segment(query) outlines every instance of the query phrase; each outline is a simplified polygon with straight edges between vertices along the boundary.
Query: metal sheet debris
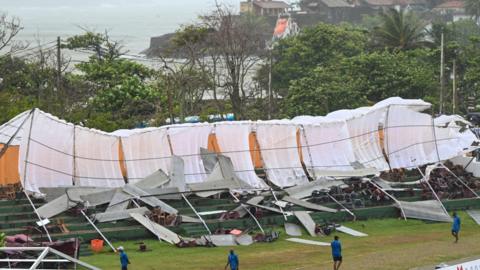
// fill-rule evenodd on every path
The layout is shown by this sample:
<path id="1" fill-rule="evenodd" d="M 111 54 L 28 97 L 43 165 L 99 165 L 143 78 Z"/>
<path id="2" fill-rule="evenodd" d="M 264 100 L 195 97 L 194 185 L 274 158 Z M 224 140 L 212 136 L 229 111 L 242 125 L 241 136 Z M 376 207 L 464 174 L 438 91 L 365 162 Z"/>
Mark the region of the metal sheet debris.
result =
<path id="1" fill-rule="evenodd" d="M 143 189 L 147 189 L 156 188 L 163 185 L 167 184 L 170 180 L 168 176 L 161 170 L 158 170 L 141 180 L 134 184 L 137 187 Z"/>
<path id="2" fill-rule="evenodd" d="M 338 210 L 334 209 L 316 204 L 305 201 L 288 196 L 285 196 L 281 199 L 283 200 L 294 204 L 308 209 L 319 211 L 334 213 L 338 212 L 336 211 Z"/>
<path id="3" fill-rule="evenodd" d="M 427 201 L 421 201 L 413 202 L 399 201 L 404 212 L 406 217 L 410 218 L 426 220 L 445 222 L 452 222 L 452 218 L 445 212 L 442 206 L 438 201 L 434 200 L 429 200 Z M 399 206 L 396 202 L 395 205 L 396 207 L 400 208 L 400 204 Z"/>
<path id="4" fill-rule="evenodd" d="M 304 211 L 294 211 L 293 213 L 302 224 L 311 236 L 317 236 L 315 232 L 316 223 L 315 223 L 311 217 L 308 212 Z"/>
<path id="5" fill-rule="evenodd" d="M 304 244 L 320 246 L 330 246 L 330 243 L 317 241 L 303 239 L 297 238 L 288 238 L 287 241 Z"/>
<path id="6" fill-rule="evenodd" d="M 134 208 L 116 212 L 111 211 L 102 213 L 99 213 L 95 215 L 95 219 L 100 222 L 108 222 L 121 220 L 129 218 L 131 213 L 138 213 L 142 215 L 144 215 L 149 211 L 146 207 L 143 207 L 139 208 Z"/>
<path id="7" fill-rule="evenodd" d="M 311 196 L 313 191 L 324 190 L 329 190 L 331 187 L 343 185 L 344 183 L 343 181 L 329 180 L 318 180 L 311 182 L 301 185 L 300 185 L 285 189 L 285 190 L 290 196 L 294 198 L 299 199 Z"/>
<path id="8" fill-rule="evenodd" d="M 150 194 L 134 185 L 130 185 L 128 184 L 126 185 L 125 185 L 123 190 L 134 197 L 134 198 L 137 197 L 145 203 L 153 207 L 159 207 L 165 212 L 172 214 L 177 214 L 178 212 L 176 209 L 164 202 L 154 197 L 143 197 L 141 196 L 146 196 L 150 195 Z"/>
<path id="9" fill-rule="evenodd" d="M 205 170 L 208 174 L 212 173 L 213 170 L 215 166 L 218 161 L 217 153 L 211 151 L 202 147 L 201 146 L 200 151 L 201 157 Z"/>
<path id="10" fill-rule="evenodd" d="M 235 241 L 240 245 L 245 246 L 246 246 L 250 245 L 254 243 L 253 237 L 250 235 L 246 234 L 242 234 L 242 235 L 236 237 Z"/>
<path id="11" fill-rule="evenodd" d="M 191 217 L 189 216 L 181 215 L 181 219 L 183 223 L 202 223 L 202 221 L 200 219 Z"/>
<path id="12" fill-rule="evenodd" d="M 207 190 L 211 190 L 213 191 L 199 192 L 195 193 L 201 197 L 206 197 L 214 195 L 223 192 L 217 189 L 234 190 L 251 189 L 252 187 L 247 184 L 237 177 L 234 172 L 234 168 L 232 162 L 230 158 L 223 155 L 218 155 L 218 161 L 215 165 L 211 173 L 204 182 L 200 183 L 190 184 L 188 186 L 192 191 Z"/>
<path id="13" fill-rule="evenodd" d="M 69 188 L 65 190 L 65 194 L 42 206 L 37 209 L 38 214 L 43 218 L 50 218 L 59 214 L 75 206 L 83 200 L 79 196 L 89 194 L 97 191 L 105 189 L 89 188 Z"/>
<path id="14" fill-rule="evenodd" d="M 302 236 L 302 231 L 301 227 L 296 224 L 292 223 L 285 223 L 284 225 L 287 235 L 292 236 Z"/>
<path id="15" fill-rule="evenodd" d="M 336 227 L 336 231 L 337 230 L 344 233 L 354 236 L 359 237 L 365 237 L 369 235 L 364 233 L 363 233 L 347 227 L 342 225 L 343 226 Z"/>
<path id="16" fill-rule="evenodd" d="M 210 215 L 221 214 L 227 212 L 226 210 L 215 210 L 213 211 L 208 211 L 198 212 L 199 215 L 204 216 Z"/>
<path id="17" fill-rule="evenodd" d="M 181 241 L 178 235 L 177 234 L 162 226 L 152 221 L 140 214 L 136 213 L 130 213 L 130 216 L 154 234 L 160 239 L 172 244 L 177 244 Z"/>
<path id="18" fill-rule="evenodd" d="M 236 240 L 236 236 L 228 234 L 223 234 L 219 235 L 208 235 L 204 236 L 204 237 L 215 245 L 220 247 L 223 246 L 236 246 L 237 244 Z"/>
<path id="19" fill-rule="evenodd" d="M 108 206 L 106 210 L 106 212 L 113 211 L 111 212 L 116 212 L 124 210 L 128 207 L 129 203 L 130 203 L 129 200 L 132 196 L 126 193 L 122 190 L 118 189 L 114 195 Z"/>
<path id="20" fill-rule="evenodd" d="M 109 189 L 109 190 L 97 192 L 85 195 L 81 195 L 80 198 L 84 201 L 88 202 L 88 206 L 96 206 L 108 203 L 112 200 L 114 196 L 119 189 Z"/>
<path id="21" fill-rule="evenodd" d="M 468 210 L 466 211 L 469 216 L 479 225 L 480 225 L 480 210 Z"/>

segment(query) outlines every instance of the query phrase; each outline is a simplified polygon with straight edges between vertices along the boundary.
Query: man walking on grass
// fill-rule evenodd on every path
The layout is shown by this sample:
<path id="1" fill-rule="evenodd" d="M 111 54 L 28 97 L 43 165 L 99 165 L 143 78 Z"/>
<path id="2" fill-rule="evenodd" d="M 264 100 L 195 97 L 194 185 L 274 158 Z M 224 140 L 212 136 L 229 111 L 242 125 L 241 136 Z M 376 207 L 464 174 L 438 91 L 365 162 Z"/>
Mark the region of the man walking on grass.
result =
<path id="1" fill-rule="evenodd" d="M 125 252 L 123 247 L 121 246 L 116 249 L 120 252 L 120 256 L 121 270 L 128 270 L 128 264 L 130 264 L 130 262 L 126 253 Z"/>
<path id="2" fill-rule="evenodd" d="M 333 264 L 333 270 L 339 270 L 342 263 L 342 253 L 341 243 L 338 236 L 334 236 L 334 240 L 331 243 L 332 255 L 334 263 Z"/>
<path id="3" fill-rule="evenodd" d="M 239 262 L 238 257 L 234 252 L 234 250 L 230 250 L 230 254 L 229 254 L 227 263 L 225 267 L 225 270 L 226 270 L 229 265 L 230 267 L 230 269 L 233 270 L 239 270 Z"/>
<path id="4" fill-rule="evenodd" d="M 453 214 L 453 222 L 451 232 L 452 234 L 455 238 L 455 243 L 459 243 L 458 242 L 459 237 L 458 237 L 460 229 L 461 224 L 461 220 L 460 219 L 457 215 L 455 211 Z"/>

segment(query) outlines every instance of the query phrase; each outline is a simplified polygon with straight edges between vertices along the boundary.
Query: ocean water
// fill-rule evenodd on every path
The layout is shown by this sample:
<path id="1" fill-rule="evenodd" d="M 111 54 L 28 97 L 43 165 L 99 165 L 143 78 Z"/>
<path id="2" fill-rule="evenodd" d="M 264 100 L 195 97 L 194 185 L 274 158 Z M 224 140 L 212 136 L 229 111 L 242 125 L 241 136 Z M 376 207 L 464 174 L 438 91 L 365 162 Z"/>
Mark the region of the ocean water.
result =
<path id="1" fill-rule="evenodd" d="M 30 42 L 31 44 L 52 42 L 59 36 L 64 39 L 70 36 L 83 33 L 85 29 L 103 32 L 107 30 L 111 38 L 122 42 L 126 49 L 133 53 L 138 53 L 149 46 L 150 37 L 164 34 L 175 31 L 180 25 L 195 22 L 199 15 L 205 14 L 215 7 L 215 0 L 0 0 L 0 12 L 5 12 L 20 19 L 24 29 L 18 34 L 17 39 Z M 219 3 L 228 5 L 235 10 L 239 10 L 239 0 L 218 0 Z"/>

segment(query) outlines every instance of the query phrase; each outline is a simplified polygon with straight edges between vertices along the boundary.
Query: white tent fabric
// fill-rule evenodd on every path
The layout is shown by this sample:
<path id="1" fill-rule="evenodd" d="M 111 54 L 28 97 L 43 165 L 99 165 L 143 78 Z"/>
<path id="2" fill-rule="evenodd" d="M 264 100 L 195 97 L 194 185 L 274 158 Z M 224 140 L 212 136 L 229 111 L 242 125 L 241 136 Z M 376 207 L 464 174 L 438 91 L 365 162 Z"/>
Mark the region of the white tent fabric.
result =
<path id="1" fill-rule="evenodd" d="M 337 173 L 342 170 L 349 171 L 363 167 L 380 171 L 390 169 L 382 151 L 386 152 L 392 168 L 405 168 L 445 160 L 478 148 L 472 144 L 478 141 L 474 134 L 464 126 L 469 124 L 459 116 L 442 116 L 434 120 L 429 116 L 418 112 L 430 107 L 429 103 L 419 100 L 406 100 L 398 98 L 391 98 L 380 102 L 371 107 L 336 111 L 322 117 L 299 116 L 292 120 L 175 125 L 165 127 L 117 131 L 110 134 L 78 127 L 36 109 L 30 118 L 26 111 L 0 127 L 0 142 L 6 142 L 14 133 L 23 120 L 28 119 L 12 144 L 20 144 L 19 172 L 26 190 L 38 192 L 40 187 L 70 186 L 75 183 L 80 186 L 115 187 L 124 184 L 119 161 L 119 142 L 122 142 L 129 181 L 133 183 L 160 169 L 169 174 L 171 156 L 176 155 L 184 159 L 186 183 L 203 182 L 207 178 L 200 154 L 200 148 L 207 148 L 209 134 L 215 129 L 219 145 L 224 154 L 230 157 L 239 177 L 254 187 L 261 187 L 265 184 L 255 175 L 250 153 L 249 138 L 250 127 L 255 126 L 265 169 L 270 181 L 279 187 L 288 187 L 308 182 L 298 150 L 297 130 L 303 126 L 303 131 L 300 135 L 300 145 L 303 151 L 303 159 L 309 173 L 315 177 L 316 170 L 328 176 L 328 170 Z M 379 131 L 383 126 L 385 131 L 384 144 L 382 148 Z"/>
<path id="2" fill-rule="evenodd" d="M 170 167 L 171 153 L 166 128 L 159 128 L 141 133 L 136 133 L 130 136 L 122 138 L 122 143 L 126 166 L 128 174 L 129 183 L 135 183 L 147 176 L 160 169 L 168 175 L 170 172 Z"/>
<path id="3" fill-rule="evenodd" d="M 349 171 L 354 169 L 351 165 L 351 163 L 356 161 L 355 156 L 349 135 L 348 128 L 345 121 L 336 121 L 321 124 L 309 125 L 303 125 L 301 131 L 301 143 L 304 163 L 311 177 L 317 177 L 315 171 L 326 171 L 330 170 L 341 171 Z"/>
<path id="4" fill-rule="evenodd" d="M 429 163 L 434 161 L 425 153 L 426 149 L 435 149 L 434 142 L 432 122 L 432 118 L 430 115 L 413 111 L 403 106 L 393 106 L 389 108 L 387 122 L 386 120 L 384 143 L 391 168 L 414 168 L 417 166 Z"/>
<path id="5" fill-rule="evenodd" d="M 283 188 L 300 184 L 307 183 L 308 180 L 301 163 L 298 150 L 297 137 L 297 126 L 286 121 L 268 121 L 257 123 L 256 127 L 257 139 L 260 147 L 265 169 L 269 180 L 276 185 Z"/>
<path id="6" fill-rule="evenodd" d="M 124 185 L 124 180 L 121 172 L 119 160 L 119 138 L 100 131 L 79 127 L 75 127 L 75 165 L 74 169 L 75 181 L 75 185 L 80 186 L 89 186 L 93 187 L 97 186 L 106 187 L 119 187 Z"/>
<path id="7" fill-rule="evenodd" d="M 263 188 L 267 185 L 256 175 L 249 147 L 249 136 L 251 132 L 252 122 L 236 122 L 232 123 L 228 122 L 217 123 L 214 130 L 217 140 L 217 142 L 222 153 L 230 158 L 233 164 L 237 176 L 252 187 L 259 188 Z"/>
<path id="8" fill-rule="evenodd" d="M 472 147 L 472 142 L 476 141 L 476 137 L 471 131 L 467 129 L 462 125 L 456 124 L 464 121 L 462 118 L 453 116 L 445 117 L 447 116 L 441 116 L 435 119 L 434 118 L 435 130 L 435 137 L 437 144 L 438 152 L 438 156 L 439 157 L 435 156 L 435 160 L 439 159 L 443 161 L 456 156 L 461 155 L 466 152 L 473 151 L 476 147 Z"/>
<path id="9" fill-rule="evenodd" d="M 63 121 L 57 118 L 35 109 L 34 115 L 24 124 L 25 129 L 20 148 L 19 171 L 23 186 L 28 191 L 39 192 L 39 187 L 48 187 L 71 186 L 73 183 L 73 147 L 74 125 Z"/>
<path id="10" fill-rule="evenodd" d="M 203 124 L 187 124 L 172 126 L 167 129 L 167 133 L 169 136 L 172 149 L 174 155 L 179 156 L 184 160 L 185 168 L 185 179 L 187 184 L 192 183 L 196 183 L 204 181 L 206 179 L 207 175 L 201 159 L 200 148 L 208 148 L 208 138 L 213 128 L 211 125 L 202 123 Z"/>
<path id="11" fill-rule="evenodd" d="M 16 133 L 18 129 L 26 119 L 26 118 L 30 116 L 30 111 L 26 111 L 16 116 L 9 121 L 0 126 L 0 143 L 5 144 L 9 141 L 12 136 Z M 25 123 L 24 126 L 19 131 L 11 142 L 10 146 L 11 145 L 18 145 L 22 142 L 21 141 L 25 127 Z"/>
<path id="12" fill-rule="evenodd" d="M 389 169 L 388 164 L 385 159 L 381 147 L 379 132 L 379 126 L 384 124 L 386 109 L 378 109 L 369 112 L 360 117 L 352 118 L 346 121 L 354 152 L 356 157 L 356 161 L 358 162 L 366 168 L 375 168 L 380 171 Z"/>

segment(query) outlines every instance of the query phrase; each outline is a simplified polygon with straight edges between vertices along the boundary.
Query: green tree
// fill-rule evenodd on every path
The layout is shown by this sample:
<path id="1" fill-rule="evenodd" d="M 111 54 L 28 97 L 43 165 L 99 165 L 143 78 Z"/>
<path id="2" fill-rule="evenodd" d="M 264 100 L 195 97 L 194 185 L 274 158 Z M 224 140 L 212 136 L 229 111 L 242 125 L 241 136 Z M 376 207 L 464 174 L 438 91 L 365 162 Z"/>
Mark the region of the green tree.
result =
<path id="1" fill-rule="evenodd" d="M 466 12 L 474 17 L 476 22 L 479 22 L 480 14 L 480 1 L 476 0 L 465 0 L 465 6 Z"/>
<path id="2" fill-rule="evenodd" d="M 435 95 L 437 84 L 434 68 L 429 62 L 422 60 L 429 58 L 431 52 L 427 50 L 413 50 L 415 51 L 393 53 L 388 51 L 367 53 L 343 59 L 326 67 L 317 67 L 308 75 L 298 80 L 292 81 L 288 94 L 282 104 L 282 110 L 287 116 L 292 117 L 299 114 L 308 114 L 319 115 L 343 108 L 353 108 L 372 104 L 389 97 L 398 96 L 405 98 L 430 98 Z"/>
<path id="3" fill-rule="evenodd" d="M 93 51 L 95 53 L 95 57 L 101 60 L 110 60 L 115 59 L 119 57 L 123 54 L 122 47 L 120 43 L 116 41 L 113 41 L 109 38 L 108 31 L 103 34 L 90 31 L 86 31 L 85 33 L 80 35 L 76 35 L 67 39 L 63 47 L 73 50 L 77 49 L 81 49 Z"/>
<path id="4" fill-rule="evenodd" d="M 419 20 L 419 19 L 415 14 L 404 9 L 399 10 L 395 9 L 390 9 L 381 14 L 381 24 L 372 30 L 374 47 L 388 48 L 394 50 L 403 50 L 416 48 L 424 46 L 426 42 L 425 38 L 426 34 L 425 29 L 425 24 Z"/>
<path id="5" fill-rule="evenodd" d="M 71 75 L 71 79 L 81 81 L 91 89 L 89 97 L 84 104 L 85 108 L 74 114 L 71 120 L 82 123 L 87 126 L 109 131 L 120 128 L 131 128 L 148 124 L 155 116 L 160 108 L 158 107 L 163 92 L 154 81 L 155 72 L 150 68 L 135 62 L 121 58 L 121 47 L 119 43 L 110 41 L 108 35 L 88 32 L 86 34 L 70 37 L 64 47 L 75 49 L 93 50 L 95 54 L 87 61 L 76 65 L 80 75 Z"/>
<path id="6" fill-rule="evenodd" d="M 273 59 L 274 59 L 272 80 L 274 89 L 282 96 L 286 96 L 291 80 L 301 79 L 318 66 L 327 66 L 338 61 L 346 57 L 351 57 L 362 53 L 365 49 L 368 38 L 365 31 L 347 26 L 337 26 L 321 23 L 313 27 L 304 29 L 301 33 L 294 37 L 288 38 L 280 41 L 273 51 Z"/>

